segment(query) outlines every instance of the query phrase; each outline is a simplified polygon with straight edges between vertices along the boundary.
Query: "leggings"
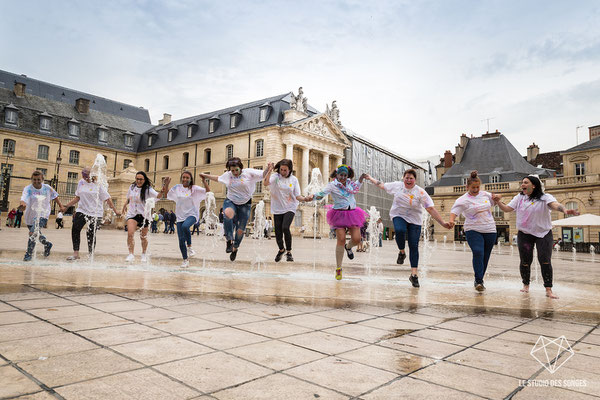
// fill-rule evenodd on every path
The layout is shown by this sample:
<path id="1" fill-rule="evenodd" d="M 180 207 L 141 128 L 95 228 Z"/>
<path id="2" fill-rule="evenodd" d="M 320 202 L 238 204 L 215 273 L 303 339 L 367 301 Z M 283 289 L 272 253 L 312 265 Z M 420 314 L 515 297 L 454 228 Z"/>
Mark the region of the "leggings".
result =
<path id="1" fill-rule="evenodd" d="M 537 249 L 537 257 L 539 262 L 544 283 L 544 287 L 552 288 L 553 274 L 551 260 L 553 245 L 553 238 L 551 230 L 542 238 L 519 231 L 517 238 L 517 242 L 520 258 L 520 269 L 523 285 L 530 285 L 531 264 L 533 260 L 533 253 L 534 245 Z"/>
<path id="2" fill-rule="evenodd" d="M 76 212 L 73 218 L 72 223 L 72 242 L 74 251 L 79 251 L 80 247 L 80 233 L 83 228 L 87 223 L 88 225 L 86 233 L 88 246 L 88 252 L 92 253 L 95 247 L 95 238 L 98 227 L 101 221 L 101 217 L 94 217 L 86 215 L 80 212 Z"/>
<path id="3" fill-rule="evenodd" d="M 283 238 L 285 238 L 285 248 L 288 252 L 292 250 L 292 236 L 290 231 L 290 227 L 295 215 L 296 214 L 290 211 L 283 214 L 274 214 L 274 224 L 276 241 L 278 246 L 280 250 L 284 250 L 284 242 Z"/>
<path id="4" fill-rule="evenodd" d="M 187 249 L 188 246 L 191 246 L 192 242 L 191 241 L 191 234 L 190 229 L 196 222 L 196 217 L 190 216 L 185 219 L 186 220 L 181 222 L 177 222 L 177 233 L 179 242 L 179 246 L 182 256 L 184 260 L 188 258 Z"/>
<path id="5" fill-rule="evenodd" d="M 472 261 L 475 278 L 475 282 L 483 284 L 483 280 L 488 264 L 492 250 L 496 240 L 496 233 L 481 233 L 473 230 L 465 231 L 466 238 L 472 251 L 473 259 Z"/>
<path id="6" fill-rule="evenodd" d="M 408 238 L 409 252 L 409 259 L 412 268 L 418 268 L 419 252 L 418 247 L 421 231 L 421 225 L 418 225 L 406 222 L 402 217 L 393 217 L 393 223 L 396 234 L 395 233 L 395 238 L 397 245 L 400 250 L 404 250 L 405 248 L 406 237 Z"/>

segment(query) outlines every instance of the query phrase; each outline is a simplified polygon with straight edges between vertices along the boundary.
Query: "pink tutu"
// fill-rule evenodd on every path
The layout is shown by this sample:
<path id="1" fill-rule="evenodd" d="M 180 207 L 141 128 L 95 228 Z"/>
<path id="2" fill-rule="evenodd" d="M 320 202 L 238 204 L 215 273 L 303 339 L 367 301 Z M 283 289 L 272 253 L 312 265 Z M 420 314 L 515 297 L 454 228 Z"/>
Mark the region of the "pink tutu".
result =
<path id="1" fill-rule="evenodd" d="M 348 210 L 344 210 L 330 209 L 327 213 L 327 221 L 331 228 L 341 228 L 362 227 L 366 219 L 367 213 L 359 207 L 354 208 L 356 209 Z"/>

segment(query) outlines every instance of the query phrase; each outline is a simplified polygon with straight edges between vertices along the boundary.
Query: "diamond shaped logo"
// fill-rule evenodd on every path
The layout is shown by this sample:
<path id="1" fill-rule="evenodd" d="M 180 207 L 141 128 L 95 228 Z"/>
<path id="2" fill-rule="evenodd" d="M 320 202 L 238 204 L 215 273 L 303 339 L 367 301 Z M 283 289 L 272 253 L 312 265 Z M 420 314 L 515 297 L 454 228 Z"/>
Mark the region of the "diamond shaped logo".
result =
<path id="1" fill-rule="evenodd" d="M 553 339 L 548 338 L 542 335 L 538 339 L 530 353 L 532 357 L 538 361 L 544 368 L 552 374 L 556 372 L 567 361 L 574 355 L 574 351 L 571 348 L 565 336 L 563 335 L 557 338 Z M 562 358 L 561 355 L 565 352 L 566 352 Z"/>

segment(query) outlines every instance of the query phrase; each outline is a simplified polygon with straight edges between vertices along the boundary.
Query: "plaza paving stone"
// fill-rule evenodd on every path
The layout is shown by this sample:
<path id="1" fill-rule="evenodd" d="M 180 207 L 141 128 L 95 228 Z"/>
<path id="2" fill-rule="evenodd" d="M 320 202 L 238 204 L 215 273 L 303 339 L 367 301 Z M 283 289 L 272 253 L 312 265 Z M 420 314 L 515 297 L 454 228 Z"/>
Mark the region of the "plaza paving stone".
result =
<path id="1" fill-rule="evenodd" d="M 555 255 L 555 288 L 560 300 L 546 299 L 541 282 L 533 283 L 529 294 L 519 293 L 518 257 L 506 247 L 494 251 L 484 294 L 473 291 L 469 252 L 455 251 L 451 245 L 429 249 L 428 263 L 422 268 L 421 289 L 413 289 L 407 280 L 409 267 L 395 265 L 395 245 L 387 241 L 377 254 L 358 254 L 346 267 L 343 281 L 334 281 L 332 265 L 334 241 L 319 240 L 315 257 L 312 241 L 294 238 L 294 263 L 276 263 L 255 264 L 254 240 L 245 239 L 237 263 L 228 262 L 222 241 L 213 249 L 211 238 L 193 236 L 196 250 L 205 249 L 205 259 L 195 257 L 189 270 L 181 270 L 175 236 L 151 235 L 152 264 L 124 263 L 126 252 L 124 232 L 100 231 L 96 264 L 64 262 L 70 247 L 70 232 L 49 230 L 48 237 L 56 243 L 50 258 L 26 264 L 19 260 L 26 238 L 24 230 L 0 231 L 0 398 L 34 399 L 112 399 L 131 398 L 156 399 L 369 399 L 420 398 L 445 399 L 591 399 L 600 397 L 600 265 L 585 255 Z M 575 355 L 552 375 L 529 354 L 541 334 L 551 338 L 565 335 Z M 580 385 L 557 387 L 522 385 L 527 379 L 541 381 L 559 380 Z M 276 254 L 275 241 L 265 241 L 259 248 Z"/>

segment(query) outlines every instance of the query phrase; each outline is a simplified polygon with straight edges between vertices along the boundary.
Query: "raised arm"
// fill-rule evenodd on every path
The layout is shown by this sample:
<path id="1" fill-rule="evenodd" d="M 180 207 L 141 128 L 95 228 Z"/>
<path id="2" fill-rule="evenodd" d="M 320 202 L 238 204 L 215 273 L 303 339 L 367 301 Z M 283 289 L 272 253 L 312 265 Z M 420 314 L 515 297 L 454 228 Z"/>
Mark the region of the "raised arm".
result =
<path id="1" fill-rule="evenodd" d="M 266 169 L 263 172 L 263 178 L 265 178 L 268 174 L 269 176 L 274 167 L 274 164 L 271 162 L 269 162 Z"/>
<path id="2" fill-rule="evenodd" d="M 560 203 L 556 201 L 548 204 L 549 208 L 554 211 L 558 211 L 563 213 L 566 215 L 579 215 L 578 211 L 573 209 L 569 210 L 568 210 Z"/>
<path id="3" fill-rule="evenodd" d="M 436 211 L 435 207 L 431 206 L 432 207 L 427 207 L 426 210 L 432 217 L 435 220 L 442 226 L 448 229 L 452 228 L 453 224 L 444 221 L 437 210 Z"/>
<path id="4" fill-rule="evenodd" d="M 169 185 L 171 181 L 171 178 L 169 177 L 165 177 L 163 180 L 163 186 L 160 192 L 158 193 L 157 198 L 158 199 L 162 199 L 160 198 L 166 197 L 168 190 Z"/>
<path id="5" fill-rule="evenodd" d="M 213 181 L 218 182 L 218 180 L 219 176 L 215 175 L 205 174 L 203 173 L 198 174 L 204 179 L 208 179 Z"/>
<path id="6" fill-rule="evenodd" d="M 263 184 L 265 187 L 270 185 L 270 179 L 273 169 L 273 163 L 269 163 L 266 172 L 265 170 L 266 174 L 264 172 L 263 174 L 264 178 L 263 179 Z"/>

